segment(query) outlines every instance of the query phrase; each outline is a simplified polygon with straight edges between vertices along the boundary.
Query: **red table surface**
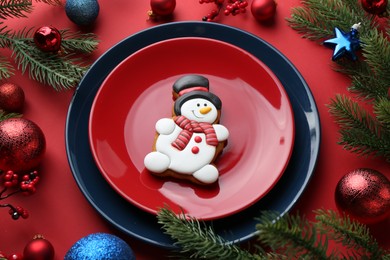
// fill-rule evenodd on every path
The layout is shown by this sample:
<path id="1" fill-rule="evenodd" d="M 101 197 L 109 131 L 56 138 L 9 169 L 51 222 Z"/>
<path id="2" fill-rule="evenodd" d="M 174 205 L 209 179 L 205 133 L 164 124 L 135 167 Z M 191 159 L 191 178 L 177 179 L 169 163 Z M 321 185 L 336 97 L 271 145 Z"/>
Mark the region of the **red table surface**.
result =
<path id="1" fill-rule="evenodd" d="M 22 252 L 25 245 L 35 234 L 43 234 L 54 246 L 56 253 L 55 259 L 61 259 L 76 241 L 92 233 L 103 232 L 114 234 L 124 239 L 136 253 L 137 259 L 152 259 L 168 252 L 124 235 L 115 229 L 101 217 L 87 201 L 79 189 L 72 175 L 66 156 L 64 132 L 67 112 L 74 90 L 58 92 L 47 86 L 41 85 L 18 72 L 7 81 L 18 84 L 24 88 L 26 99 L 24 116 L 38 124 L 44 132 L 47 143 L 47 150 L 40 168 L 41 180 L 34 195 L 26 197 L 21 195 L 11 197 L 8 201 L 29 209 L 30 215 L 29 219 L 13 221 L 3 208 L 0 213 L 0 250 L 7 253 Z M 256 22 L 249 10 L 246 15 L 222 17 L 217 22 L 237 27 L 250 32 L 262 38 L 277 48 L 295 65 L 309 85 L 319 109 L 322 130 L 320 154 L 315 172 L 307 188 L 293 210 L 306 215 L 309 219 L 313 218 L 312 210 L 322 208 L 335 210 L 334 192 L 337 183 L 343 175 L 352 170 L 362 167 L 375 169 L 389 177 L 389 166 L 383 159 L 362 158 L 345 150 L 337 144 L 338 136 L 338 127 L 330 115 L 326 106 L 337 93 L 348 93 L 349 78 L 332 70 L 332 51 L 320 45 L 304 39 L 295 31 L 289 27 L 284 18 L 291 16 L 291 8 L 301 5 L 298 0 L 278 1 L 275 23 L 271 25 L 262 25 Z M 94 60 L 119 41 L 132 34 L 157 24 L 147 19 L 150 1 L 106 0 L 99 0 L 100 12 L 94 27 L 84 31 L 96 33 L 100 40 L 99 46 L 92 56 Z M 59 29 L 69 28 L 74 31 L 82 30 L 67 18 L 64 8 L 33 2 L 34 10 L 27 18 L 9 19 L 3 22 L 10 28 L 18 29 L 51 25 Z M 212 4 L 199 4 L 197 0 L 177 1 L 174 21 L 198 21 L 211 10 Z M 390 230 L 390 219 L 370 227 L 372 234 L 383 247 L 390 248 L 390 237 L 384 230 Z M 9 55 L 9 50 L 1 50 L 1 54 Z"/>

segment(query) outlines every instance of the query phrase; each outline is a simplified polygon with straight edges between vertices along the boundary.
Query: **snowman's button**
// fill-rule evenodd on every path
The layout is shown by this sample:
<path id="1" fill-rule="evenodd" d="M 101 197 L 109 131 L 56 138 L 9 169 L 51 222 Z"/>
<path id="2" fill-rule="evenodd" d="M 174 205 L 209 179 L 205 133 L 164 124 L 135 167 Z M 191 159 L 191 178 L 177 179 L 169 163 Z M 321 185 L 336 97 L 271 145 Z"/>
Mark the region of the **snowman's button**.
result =
<path id="1" fill-rule="evenodd" d="M 192 147 L 191 151 L 193 151 L 191 152 L 195 154 L 199 153 L 199 147 L 195 146 L 193 147 Z"/>
<path id="2" fill-rule="evenodd" d="M 202 140 L 203 139 L 199 136 L 196 136 L 194 139 L 196 143 L 200 143 Z"/>

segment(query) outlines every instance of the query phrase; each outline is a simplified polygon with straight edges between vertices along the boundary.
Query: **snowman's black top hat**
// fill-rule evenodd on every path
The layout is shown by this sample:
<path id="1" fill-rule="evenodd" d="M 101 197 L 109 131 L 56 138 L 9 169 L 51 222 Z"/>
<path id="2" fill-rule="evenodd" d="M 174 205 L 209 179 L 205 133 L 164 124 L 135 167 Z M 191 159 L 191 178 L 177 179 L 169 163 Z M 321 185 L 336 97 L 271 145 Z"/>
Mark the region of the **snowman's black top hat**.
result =
<path id="1" fill-rule="evenodd" d="M 193 91 L 203 91 L 208 92 L 209 90 L 209 81 L 206 77 L 199 75 L 187 75 L 178 79 L 173 85 L 173 91 L 179 96 L 181 96 L 186 93 Z"/>
<path id="2" fill-rule="evenodd" d="M 173 91 L 178 94 L 179 97 L 175 100 L 174 107 L 174 113 L 177 115 L 181 115 L 181 106 L 187 101 L 191 99 L 197 98 L 201 98 L 205 99 L 209 101 L 219 110 L 221 109 L 222 103 L 218 96 L 214 94 L 209 92 L 209 80 L 203 76 L 199 75 L 188 75 L 182 77 L 175 82 L 173 86 Z"/>

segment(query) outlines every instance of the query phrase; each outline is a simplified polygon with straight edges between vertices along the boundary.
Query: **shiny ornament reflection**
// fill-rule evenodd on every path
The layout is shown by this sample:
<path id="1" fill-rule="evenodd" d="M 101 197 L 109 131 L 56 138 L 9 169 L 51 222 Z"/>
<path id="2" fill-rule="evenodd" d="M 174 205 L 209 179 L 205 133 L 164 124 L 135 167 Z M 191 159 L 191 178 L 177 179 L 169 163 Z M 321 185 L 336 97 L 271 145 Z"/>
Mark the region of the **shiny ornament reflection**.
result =
<path id="1" fill-rule="evenodd" d="M 358 30 L 360 24 L 354 24 L 349 32 L 345 32 L 341 30 L 337 27 L 335 27 L 334 32 L 336 37 L 328 40 L 324 41 L 324 45 L 328 47 L 334 48 L 334 52 L 332 58 L 333 62 L 341 58 L 341 57 L 346 56 L 355 61 L 357 58 L 355 51 L 361 48 L 361 43 L 359 39 L 359 35 Z"/>

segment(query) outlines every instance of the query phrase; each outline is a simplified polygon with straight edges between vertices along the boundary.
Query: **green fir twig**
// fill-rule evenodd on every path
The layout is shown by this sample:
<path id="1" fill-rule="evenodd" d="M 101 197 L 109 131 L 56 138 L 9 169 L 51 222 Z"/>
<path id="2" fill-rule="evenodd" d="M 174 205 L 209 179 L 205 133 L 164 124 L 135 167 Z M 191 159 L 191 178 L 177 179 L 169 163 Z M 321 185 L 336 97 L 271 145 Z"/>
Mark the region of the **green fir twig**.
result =
<path id="1" fill-rule="evenodd" d="M 0 56 L 0 79 L 5 79 L 11 77 L 13 74 L 14 76 L 14 68 L 7 58 L 3 56 Z"/>
<path id="2" fill-rule="evenodd" d="M 340 95 L 336 95 L 335 99 L 332 99 L 330 105 L 329 103 L 330 112 L 335 118 L 340 127 L 339 131 L 341 135 L 339 144 L 344 146 L 345 150 L 349 150 L 361 155 L 369 155 L 382 156 L 389 160 L 390 160 L 390 140 L 387 132 L 381 126 L 375 118 L 367 113 L 357 102 L 348 97 Z"/>
<path id="3" fill-rule="evenodd" d="M 374 108 L 374 112 L 376 115 L 378 120 L 386 130 L 385 131 L 386 133 L 390 133 L 390 103 L 388 99 L 386 98 L 381 98 L 375 103 Z"/>
<path id="4" fill-rule="evenodd" d="M 292 9 L 291 17 L 287 18 L 288 24 L 305 38 L 316 41 L 321 44 L 324 39 L 333 37 L 333 28 L 338 27 L 347 32 L 354 23 L 361 23 L 359 31 L 362 48 L 361 57 L 356 63 L 346 59 L 341 59 L 334 63 L 333 69 L 350 77 L 351 83 L 348 90 L 359 99 L 374 107 L 375 112 L 374 116 L 370 116 L 366 108 L 359 103 L 346 98 L 336 97 L 329 106 L 332 114 L 336 117 L 336 121 L 340 126 L 340 143 L 346 149 L 361 155 L 367 155 L 382 156 L 390 162 L 390 132 L 386 124 L 386 107 L 390 106 L 388 95 L 390 83 L 390 45 L 389 41 L 390 25 L 388 17 L 385 23 L 379 24 L 377 17 L 366 12 L 359 3 L 354 0 L 303 0 L 301 6 Z M 384 30 L 379 29 L 382 24 L 386 24 Z M 389 5 L 386 10 L 390 10 Z"/>
<path id="5" fill-rule="evenodd" d="M 35 0 L 35 2 L 40 2 L 51 5 L 58 6 L 62 6 L 63 4 L 64 3 L 60 0 Z"/>
<path id="6" fill-rule="evenodd" d="M 157 216 L 162 228 L 175 242 L 183 258 L 208 259 L 352 259 L 367 259 L 384 260 L 390 257 L 389 251 L 381 248 L 369 232 L 366 226 L 351 219 L 347 216 L 342 217 L 334 211 L 321 209 L 314 211 L 316 221 L 309 221 L 304 216 L 287 214 L 283 216 L 275 212 L 263 211 L 258 219 L 259 223 L 256 226 L 258 237 L 257 248 L 261 253 L 251 253 L 246 249 L 242 249 L 238 245 L 234 245 L 225 241 L 213 231 L 212 227 L 200 222 L 194 218 L 185 217 L 184 215 L 178 216 L 166 207 L 159 211 Z M 333 242 L 333 251 L 328 246 L 329 241 Z"/>
<path id="7" fill-rule="evenodd" d="M 11 118 L 21 117 L 22 115 L 23 114 L 15 113 L 7 113 L 1 110 L 0 111 L 0 122 L 5 120 Z"/>
<path id="8" fill-rule="evenodd" d="M 346 259 L 379 259 L 385 255 L 385 251 L 380 247 L 376 241 L 371 235 L 368 228 L 364 225 L 356 221 L 352 221 L 346 214 L 342 217 L 334 211 L 320 209 L 315 211 L 317 223 L 315 223 L 315 227 L 324 235 L 329 234 L 336 243 L 344 245 L 348 249 Z"/>
<path id="9" fill-rule="evenodd" d="M 328 257 L 333 258 L 337 252 L 331 252 L 330 256 L 327 255 L 328 245 L 328 238 L 320 235 L 314 226 L 306 219 L 298 215 L 294 216 L 287 214 L 282 217 L 278 217 L 278 213 L 268 212 L 263 212 L 259 219 L 259 224 L 256 225 L 256 228 L 259 232 L 259 241 L 272 249 L 272 251 L 281 252 L 289 259 L 295 258 L 298 259 L 328 259 Z"/>
<path id="10" fill-rule="evenodd" d="M 0 0 L 0 19 L 5 19 L 15 17 L 19 18 L 22 17 L 27 17 L 25 13 L 31 13 L 33 9 L 32 2 L 31 0 Z"/>
<path id="11" fill-rule="evenodd" d="M 60 32 L 62 36 L 62 42 L 61 46 L 64 53 L 68 53 L 79 52 L 87 54 L 91 53 L 96 50 L 99 42 L 96 35 L 92 33 L 88 33 L 82 34 L 79 32 L 71 32 L 71 31 L 67 29 L 65 30 L 61 30 Z"/>
<path id="12" fill-rule="evenodd" d="M 89 69 L 89 65 L 76 53 L 89 54 L 97 48 L 98 42 L 97 37 L 90 33 L 85 34 L 77 33 L 71 33 L 67 30 L 63 30 L 63 53 L 50 53 L 39 50 L 35 45 L 33 38 L 34 28 L 24 29 L 14 33 L 5 26 L 0 27 L 0 47 L 11 49 L 13 52 L 11 56 L 14 60 L 18 68 L 24 73 L 28 72 L 30 78 L 39 82 L 50 85 L 57 90 L 68 89 L 77 85 L 85 73 Z"/>
<path id="13" fill-rule="evenodd" d="M 180 247 L 180 253 L 189 257 L 189 258 L 204 259 L 260 259 L 260 257 L 253 255 L 233 244 L 228 243 L 222 238 L 215 234 L 213 230 L 194 218 L 189 218 L 183 215 L 178 216 L 168 208 L 163 208 L 159 211 L 158 218 L 158 223 L 162 225 L 162 228 L 166 234 L 169 234 L 175 241 L 176 246 Z"/>

